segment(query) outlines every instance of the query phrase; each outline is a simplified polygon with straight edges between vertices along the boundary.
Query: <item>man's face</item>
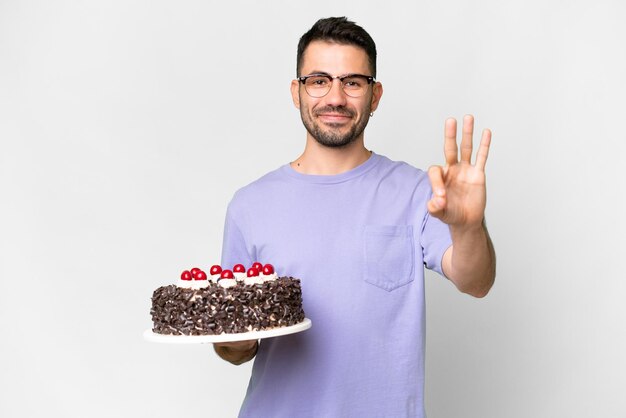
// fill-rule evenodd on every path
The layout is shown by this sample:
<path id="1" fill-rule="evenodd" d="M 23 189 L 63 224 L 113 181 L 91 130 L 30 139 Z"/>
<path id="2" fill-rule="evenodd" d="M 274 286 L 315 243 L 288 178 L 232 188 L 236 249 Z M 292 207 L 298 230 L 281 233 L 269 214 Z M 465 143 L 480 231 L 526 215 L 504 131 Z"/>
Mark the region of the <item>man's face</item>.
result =
<path id="1" fill-rule="evenodd" d="M 369 120 L 370 113 L 376 109 L 382 92 L 382 86 L 378 83 L 368 86 L 367 92 L 362 96 L 355 98 L 345 94 L 338 79 L 334 79 L 329 92 L 324 97 L 316 98 L 309 96 L 305 90 L 303 85 L 296 80 L 292 82 L 291 90 L 294 103 L 300 110 L 302 120 L 310 136 L 322 145 L 330 147 L 341 147 L 363 138 L 363 132 Z M 314 41 L 308 45 L 303 55 L 300 76 L 316 73 L 324 73 L 334 76 L 353 74 L 372 75 L 366 52 L 359 47 L 319 41 Z"/>

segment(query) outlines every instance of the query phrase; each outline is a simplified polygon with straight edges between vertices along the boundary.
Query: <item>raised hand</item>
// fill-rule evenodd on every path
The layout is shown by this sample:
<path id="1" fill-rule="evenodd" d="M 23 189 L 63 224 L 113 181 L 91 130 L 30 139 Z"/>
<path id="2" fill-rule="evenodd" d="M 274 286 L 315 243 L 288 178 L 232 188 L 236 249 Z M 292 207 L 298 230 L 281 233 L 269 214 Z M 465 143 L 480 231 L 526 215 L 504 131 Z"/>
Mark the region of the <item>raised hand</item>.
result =
<path id="1" fill-rule="evenodd" d="M 472 164 L 474 118 L 470 115 L 466 115 L 463 120 L 462 138 L 460 148 L 460 161 L 458 154 L 458 148 L 456 139 L 457 127 L 456 119 L 450 118 L 446 120 L 444 133 L 445 137 L 444 152 L 447 166 L 431 166 L 428 173 L 433 191 L 433 196 L 427 204 L 430 214 L 452 227 L 457 227 L 462 229 L 480 226 L 483 220 L 486 203 L 486 187 L 484 171 L 488 155 L 491 138 L 491 130 L 484 129 L 474 164 Z"/>

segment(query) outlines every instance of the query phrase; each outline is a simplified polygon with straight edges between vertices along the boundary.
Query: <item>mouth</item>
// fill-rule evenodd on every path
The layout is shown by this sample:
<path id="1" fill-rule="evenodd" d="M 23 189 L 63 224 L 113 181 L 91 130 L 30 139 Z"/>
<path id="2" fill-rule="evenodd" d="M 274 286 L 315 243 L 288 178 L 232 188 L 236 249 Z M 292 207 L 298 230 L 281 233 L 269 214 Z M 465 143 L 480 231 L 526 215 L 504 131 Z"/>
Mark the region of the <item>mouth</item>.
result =
<path id="1" fill-rule="evenodd" d="M 318 114 L 318 118 L 321 118 L 327 120 L 337 120 L 335 121 L 347 120 L 351 118 L 351 116 L 343 114 L 321 113 L 323 114 Z"/>
<path id="2" fill-rule="evenodd" d="M 344 113 L 328 112 L 321 112 L 316 114 L 317 118 L 322 122 L 328 124 L 334 125 L 339 124 L 344 124 L 351 120 L 352 116 Z"/>

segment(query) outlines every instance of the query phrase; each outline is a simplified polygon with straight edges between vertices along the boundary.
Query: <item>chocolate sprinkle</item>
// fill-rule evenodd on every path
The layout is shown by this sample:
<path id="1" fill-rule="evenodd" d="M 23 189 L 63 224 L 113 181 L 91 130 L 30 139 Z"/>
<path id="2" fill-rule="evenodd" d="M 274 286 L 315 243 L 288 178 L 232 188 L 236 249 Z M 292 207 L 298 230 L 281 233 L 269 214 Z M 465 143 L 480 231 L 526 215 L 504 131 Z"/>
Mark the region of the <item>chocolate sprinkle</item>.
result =
<path id="1" fill-rule="evenodd" d="M 151 313 L 154 325 L 153 332 L 170 335 L 216 335 L 224 333 L 239 333 L 294 325 L 303 321 L 305 317 L 302 304 L 300 280 L 290 277 L 281 277 L 276 280 L 250 285 L 239 283 L 227 289 L 210 281 L 208 287 L 201 289 L 191 289 L 170 285 L 157 288 L 153 293 Z"/>

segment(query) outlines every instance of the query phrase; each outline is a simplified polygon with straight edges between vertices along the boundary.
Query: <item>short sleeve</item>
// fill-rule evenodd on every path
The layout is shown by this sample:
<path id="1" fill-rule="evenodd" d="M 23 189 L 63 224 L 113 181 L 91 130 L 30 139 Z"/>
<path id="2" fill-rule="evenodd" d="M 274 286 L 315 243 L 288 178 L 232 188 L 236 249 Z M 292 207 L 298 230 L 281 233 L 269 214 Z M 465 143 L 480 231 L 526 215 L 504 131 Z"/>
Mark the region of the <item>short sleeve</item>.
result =
<path id="1" fill-rule="evenodd" d="M 451 236 L 448 225 L 438 219 L 431 216 L 427 211 L 423 223 L 420 241 L 423 252 L 424 266 L 429 269 L 433 270 L 444 276 L 442 265 L 442 261 L 444 253 L 452 244 Z"/>
<path id="2" fill-rule="evenodd" d="M 229 206 L 225 220 L 223 242 L 222 248 L 221 263 L 222 266 L 232 266 L 239 263 L 249 266 L 254 262 L 251 254 L 249 253 L 244 235 L 239 226 L 233 214 L 231 206 Z"/>

